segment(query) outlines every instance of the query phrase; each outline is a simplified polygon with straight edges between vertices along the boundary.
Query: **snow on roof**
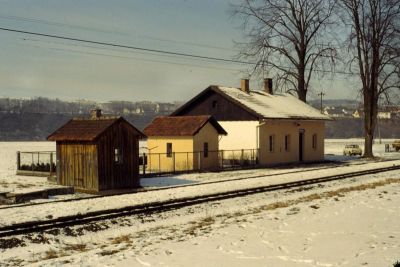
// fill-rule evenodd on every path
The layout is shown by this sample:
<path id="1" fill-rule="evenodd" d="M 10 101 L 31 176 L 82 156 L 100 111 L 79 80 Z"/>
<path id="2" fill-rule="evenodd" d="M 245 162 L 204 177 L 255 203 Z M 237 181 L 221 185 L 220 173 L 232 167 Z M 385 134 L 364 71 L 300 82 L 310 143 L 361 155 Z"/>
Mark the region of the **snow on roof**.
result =
<path id="1" fill-rule="evenodd" d="M 272 95 L 262 91 L 251 91 L 247 94 L 238 88 L 218 86 L 219 91 L 251 110 L 258 114 L 265 119 L 299 119 L 322 120 L 330 120 L 329 116 L 323 114 L 318 110 L 303 102 L 297 98 L 289 94 L 283 93 Z"/>

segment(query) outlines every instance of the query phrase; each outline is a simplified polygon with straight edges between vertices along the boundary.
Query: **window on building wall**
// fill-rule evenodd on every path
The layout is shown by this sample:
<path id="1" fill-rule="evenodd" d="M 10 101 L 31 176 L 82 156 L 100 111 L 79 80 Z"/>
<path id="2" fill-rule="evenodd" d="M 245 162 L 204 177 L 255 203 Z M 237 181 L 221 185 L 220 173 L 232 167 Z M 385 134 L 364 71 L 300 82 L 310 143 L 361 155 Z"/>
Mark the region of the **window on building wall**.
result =
<path id="1" fill-rule="evenodd" d="M 269 138 L 269 152 L 274 152 L 274 147 L 275 137 L 274 135 L 270 135 Z"/>
<path id="2" fill-rule="evenodd" d="M 118 164 L 122 164 L 122 152 L 120 148 L 115 148 L 114 151 L 114 162 Z"/>
<path id="3" fill-rule="evenodd" d="M 172 143 L 167 143 L 166 146 L 167 157 L 172 157 Z"/>
<path id="4" fill-rule="evenodd" d="M 315 151 L 317 148 L 317 134 L 313 134 L 312 139 L 312 147 Z"/>
<path id="5" fill-rule="evenodd" d="M 285 151 L 290 151 L 290 135 L 285 135 L 285 141 L 284 148 L 285 146 Z"/>
<path id="6" fill-rule="evenodd" d="M 206 159 L 208 156 L 209 151 L 208 148 L 208 144 L 206 141 L 203 146 L 203 153 L 204 153 L 203 155 Z"/>
<path id="7" fill-rule="evenodd" d="M 217 108 L 218 102 L 219 101 L 216 100 L 212 101 L 212 108 Z"/>

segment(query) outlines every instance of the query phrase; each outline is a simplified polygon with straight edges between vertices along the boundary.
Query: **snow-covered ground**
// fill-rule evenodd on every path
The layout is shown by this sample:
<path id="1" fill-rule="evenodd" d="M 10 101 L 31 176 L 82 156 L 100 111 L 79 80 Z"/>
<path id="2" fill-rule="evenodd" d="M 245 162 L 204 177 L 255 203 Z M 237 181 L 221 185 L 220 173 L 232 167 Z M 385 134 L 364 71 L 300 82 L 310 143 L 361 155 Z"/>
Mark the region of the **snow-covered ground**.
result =
<path id="1" fill-rule="evenodd" d="M 33 191 L 56 186 L 48 182 L 46 178 L 42 177 L 20 176 L 16 176 L 16 151 L 55 151 L 55 142 L 0 142 L 0 192 L 12 192 L 16 193 L 26 191 Z M 186 184 L 216 180 L 235 178 L 246 176 L 258 175 L 259 170 L 242 170 L 244 171 L 226 172 L 211 175 L 202 173 L 185 174 L 162 178 L 142 179 L 141 185 L 146 187 L 163 186 Z M 362 145 L 363 139 L 327 139 L 325 143 L 325 159 L 332 160 L 345 161 L 351 163 L 358 163 L 362 161 L 357 157 L 346 157 L 342 155 L 345 144 L 354 143 Z M 374 146 L 374 152 L 377 156 L 389 159 L 400 159 L 400 153 L 393 152 L 387 153 L 384 152 L 384 144 L 389 144 L 394 140 L 388 139 L 384 139 L 380 145 L 378 141 Z M 303 166 L 301 167 L 292 167 L 289 169 L 265 169 L 263 174 L 274 174 L 286 172 L 293 172 L 305 169 L 313 168 L 313 166 Z M 143 147 L 147 144 L 143 142 L 139 145 Z"/>
<path id="2" fill-rule="evenodd" d="M 0 142 L 0 192 L 19 192 L 29 190 L 43 189 L 51 187 L 54 187 L 54 184 L 50 184 L 47 179 L 42 177 L 20 176 L 16 176 L 16 155 L 17 151 L 55 151 L 55 142 Z"/>
<path id="3" fill-rule="evenodd" d="M 5 266 L 151 266 L 300 266 L 391 266 L 399 258 L 400 244 L 398 240 L 400 233 L 400 179 L 398 172 L 388 172 L 383 174 L 373 175 L 315 186 L 309 186 L 294 190 L 285 190 L 195 206 L 159 214 L 125 217 L 83 227 L 67 228 L 59 232 L 19 237 L 9 241 L 1 240 L 5 244 L 21 244 L 11 249 L 0 249 L 0 265 Z"/>
<path id="4" fill-rule="evenodd" d="M 83 226 L 79 226 L 48 233 L 17 237 L 13 239 L 0 239 L 0 266 L 198 266 L 390 266 L 400 258 L 400 223 L 400 171 L 378 174 L 297 189 L 266 193 L 189 207 L 174 211 L 144 216 L 131 216 Z M 150 186 L 170 184 L 207 182 L 216 180 L 237 179 L 229 182 L 175 188 L 158 191 L 80 201 L 76 203 L 48 203 L 39 206 L 22 207 L 0 210 L 0 224 L 7 225 L 18 222 L 40 220 L 102 209 L 221 191 L 315 177 L 330 174 L 400 164 L 400 161 L 360 163 L 365 161 L 349 157 L 345 160 L 353 159 L 355 163 L 334 169 L 309 167 L 278 169 L 247 170 L 232 172 L 190 174 L 164 178 L 143 179 Z M 45 178 L 23 177 L 15 176 L 15 150 L 52 150 L 53 143 L 0 143 L 0 182 L 18 189 L 17 183 L 31 183 L 39 187 L 48 185 Z M 356 142 L 352 140 L 328 140 L 326 144 L 326 154 L 336 154 L 338 159 L 342 159 L 342 150 L 346 142 Z M 387 158 L 398 157 L 399 153 L 384 153 L 384 146 L 374 146 L 377 155 Z M 251 179 L 241 179 L 249 176 L 265 176 Z M 298 172 L 307 168 L 308 172 Z"/>
<path id="5" fill-rule="evenodd" d="M 49 218 L 56 218 L 94 212 L 106 209 L 119 209 L 140 204 L 157 203 L 173 199 L 177 199 L 200 196 L 210 194 L 227 192 L 244 189 L 248 189 L 277 184 L 317 178 L 332 175 L 339 175 L 356 171 L 373 170 L 379 168 L 389 167 L 393 165 L 400 165 L 400 160 L 395 161 L 383 162 L 373 162 L 369 164 L 354 165 L 332 168 L 312 170 L 305 172 L 296 172 L 288 174 L 278 174 L 271 176 L 263 176 L 264 169 L 258 169 L 257 177 L 246 179 L 239 179 L 210 184 L 199 184 L 195 186 L 187 187 L 176 187 L 170 188 L 160 191 L 154 191 L 140 192 L 132 194 L 111 196 L 102 198 L 95 198 L 83 199 L 73 203 L 67 202 L 51 202 L 43 204 L 39 206 L 21 206 L 10 209 L 0 209 L 0 226 L 4 226 L 19 223 L 34 221 L 43 221 Z M 207 175 L 214 175 L 210 173 Z"/>

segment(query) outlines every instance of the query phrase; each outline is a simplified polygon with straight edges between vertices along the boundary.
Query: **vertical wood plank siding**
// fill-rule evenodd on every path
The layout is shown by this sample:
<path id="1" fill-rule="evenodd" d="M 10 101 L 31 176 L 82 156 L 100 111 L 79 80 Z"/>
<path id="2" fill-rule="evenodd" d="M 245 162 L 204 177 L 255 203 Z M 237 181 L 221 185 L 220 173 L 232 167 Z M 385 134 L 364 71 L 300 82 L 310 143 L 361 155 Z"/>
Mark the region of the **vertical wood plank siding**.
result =
<path id="1" fill-rule="evenodd" d="M 129 127 L 124 121 L 116 124 L 106 131 L 98 141 L 97 145 L 99 165 L 99 190 L 106 190 L 122 188 L 132 188 L 139 185 L 139 179 L 138 174 L 139 170 L 138 151 L 138 137 Z M 116 148 L 121 149 L 122 157 L 122 163 L 115 162 L 114 151 Z"/>
<path id="2" fill-rule="evenodd" d="M 92 191 L 98 191 L 98 187 L 97 156 L 96 144 L 85 142 L 78 142 L 72 143 L 68 142 L 57 142 L 59 166 L 59 174 L 60 184 L 85 189 Z"/>
<path id="3" fill-rule="evenodd" d="M 208 93 L 201 97 L 197 99 L 189 106 L 174 115 L 175 116 L 203 115 L 211 115 L 218 121 L 240 121 L 257 120 L 259 119 L 252 114 L 218 94 L 210 90 Z"/>

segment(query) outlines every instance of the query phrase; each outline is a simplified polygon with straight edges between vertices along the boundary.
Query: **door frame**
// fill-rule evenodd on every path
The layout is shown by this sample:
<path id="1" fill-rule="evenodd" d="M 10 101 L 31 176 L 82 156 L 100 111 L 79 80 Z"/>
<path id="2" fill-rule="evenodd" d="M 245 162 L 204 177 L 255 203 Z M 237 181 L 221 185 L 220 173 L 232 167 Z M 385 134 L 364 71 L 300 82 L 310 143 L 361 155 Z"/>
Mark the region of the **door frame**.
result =
<path id="1" fill-rule="evenodd" d="M 298 144 L 299 151 L 298 149 L 299 162 L 303 162 L 304 160 L 304 147 L 305 133 L 305 129 L 299 129 L 299 146 Z"/>

